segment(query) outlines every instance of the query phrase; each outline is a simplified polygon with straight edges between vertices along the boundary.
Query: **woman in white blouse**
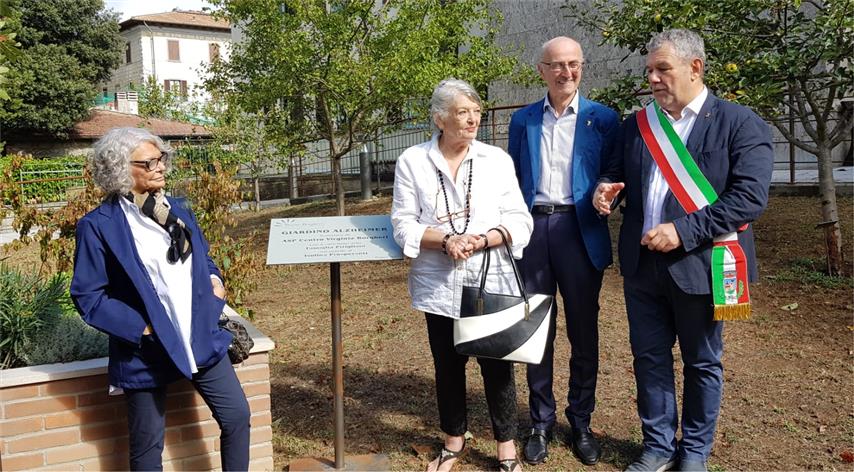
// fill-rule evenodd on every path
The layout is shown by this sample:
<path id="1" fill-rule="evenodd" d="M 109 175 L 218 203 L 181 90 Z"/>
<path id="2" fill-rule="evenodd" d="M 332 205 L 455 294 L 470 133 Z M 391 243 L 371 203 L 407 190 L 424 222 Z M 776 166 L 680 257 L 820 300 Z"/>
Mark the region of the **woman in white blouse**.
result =
<path id="1" fill-rule="evenodd" d="M 440 427 L 446 436 L 441 453 L 427 467 L 428 471 L 449 471 L 465 448 L 465 433 L 467 429 L 465 368 L 468 358 L 455 352 L 453 341 L 453 322 L 459 317 L 462 285 L 476 285 L 485 248 L 502 244 L 501 236 L 495 228 L 503 228 L 511 243 L 514 258 L 519 258 L 528 242 L 532 229 L 532 219 L 522 198 L 510 156 L 501 149 L 475 140 L 482 114 L 480 98 L 472 86 L 462 80 L 446 79 L 437 86 L 431 98 L 431 115 L 438 132 L 427 142 L 409 148 L 398 158 L 395 175 L 392 217 L 395 239 L 411 262 L 409 288 L 413 308 L 425 312 L 428 335 L 434 362 Z M 478 358 L 497 447 L 500 470 L 511 472 L 521 471 L 513 439 L 516 434 L 516 398 L 512 362 Z M 487 281 L 487 290 L 494 293 L 518 293 L 510 262 L 501 253 L 497 261 L 494 253 Z"/>

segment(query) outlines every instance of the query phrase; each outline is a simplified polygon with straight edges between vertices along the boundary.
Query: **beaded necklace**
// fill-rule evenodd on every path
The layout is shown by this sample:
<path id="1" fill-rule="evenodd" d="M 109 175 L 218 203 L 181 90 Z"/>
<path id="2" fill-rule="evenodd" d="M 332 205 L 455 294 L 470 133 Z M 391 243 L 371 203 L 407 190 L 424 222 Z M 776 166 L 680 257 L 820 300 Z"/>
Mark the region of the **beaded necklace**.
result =
<path id="1" fill-rule="evenodd" d="M 465 209 L 464 208 L 465 220 L 464 228 L 460 232 L 456 229 L 453 216 L 450 210 L 449 201 L 444 183 L 444 177 L 440 170 L 437 167 L 437 175 L 442 191 L 444 198 L 447 213 L 449 216 L 449 223 L 453 234 L 461 235 L 466 233 L 470 220 L 470 209 L 471 193 L 473 160 L 469 158 L 468 165 L 468 172 L 466 188 Z"/>

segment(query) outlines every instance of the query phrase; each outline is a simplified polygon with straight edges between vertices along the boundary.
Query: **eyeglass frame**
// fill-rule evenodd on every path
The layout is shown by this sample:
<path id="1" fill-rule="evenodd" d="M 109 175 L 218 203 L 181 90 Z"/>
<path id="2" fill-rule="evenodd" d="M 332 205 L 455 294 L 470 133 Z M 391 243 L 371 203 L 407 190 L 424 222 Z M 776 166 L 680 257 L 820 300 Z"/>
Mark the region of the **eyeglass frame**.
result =
<path id="1" fill-rule="evenodd" d="M 146 160 L 131 160 L 130 162 L 144 167 L 147 171 L 151 172 L 157 169 L 157 167 L 160 163 L 165 161 L 168 157 L 169 153 L 165 151 L 161 151 L 159 157 L 153 158 Z"/>
<path id="2" fill-rule="evenodd" d="M 578 61 L 562 62 L 554 61 L 550 62 L 544 61 L 540 61 L 540 63 L 548 67 L 551 71 L 555 72 L 559 72 L 565 69 L 571 72 L 577 72 L 581 70 L 584 64 L 584 61 Z"/>
<path id="3" fill-rule="evenodd" d="M 435 196 L 434 206 L 435 210 L 434 213 L 434 219 L 438 222 L 444 224 L 462 218 L 468 217 L 470 213 L 470 209 L 464 208 L 454 212 L 440 216 L 439 203 L 439 196 L 442 190 L 438 189 Z M 472 198 L 467 193 L 466 198 Z"/>

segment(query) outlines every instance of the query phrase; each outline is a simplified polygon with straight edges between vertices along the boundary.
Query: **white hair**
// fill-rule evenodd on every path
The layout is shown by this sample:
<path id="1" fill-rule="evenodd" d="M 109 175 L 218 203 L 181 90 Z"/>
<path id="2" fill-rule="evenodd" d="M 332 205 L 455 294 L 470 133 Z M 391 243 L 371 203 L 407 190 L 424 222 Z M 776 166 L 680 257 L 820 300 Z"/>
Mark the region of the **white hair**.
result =
<path id="1" fill-rule="evenodd" d="M 696 58 L 700 59 L 705 65 L 706 57 L 703 39 L 696 32 L 686 29 L 670 29 L 655 34 L 646 45 L 648 53 L 655 51 L 666 45 L 671 45 L 676 56 L 689 62 Z"/>
<path id="2" fill-rule="evenodd" d="M 94 150 L 89 159 L 88 164 L 95 184 L 103 190 L 108 197 L 115 194 L 124 195 L 133 189 L 134 182 L 130 172 L 130 161 L 131 155 L 143 142 L 148 142 L 154 145 L 162 152 L 167 153 L 163 161 L 166 166 L 167 173 L 171 168 L 171 162 L 173 155 L 173 149 L 165 143 L 162 139 L 143 128 L 125 127 L 111 129 L 94 144 Z"/>
<path id="3" fill-rule="evenodd" d="M 458 95 L 462 95 L 468 98 L 482 107 L 482 102 L 477 92 L 468 82 L 453 78 L 448 78 L 440 82 L 433 91 L 430 102 L 430 113 L 434 120 L 433 127 L 437 118 L 441 121 L 447 118 L 450 112 L 454 100 Z"/>

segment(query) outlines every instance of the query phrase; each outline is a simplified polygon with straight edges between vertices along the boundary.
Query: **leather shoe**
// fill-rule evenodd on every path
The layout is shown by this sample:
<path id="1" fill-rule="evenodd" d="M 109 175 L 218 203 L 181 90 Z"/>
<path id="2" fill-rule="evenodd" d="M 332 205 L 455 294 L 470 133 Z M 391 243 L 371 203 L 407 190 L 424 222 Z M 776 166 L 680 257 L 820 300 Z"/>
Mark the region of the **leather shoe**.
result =
<path id="1" fill-rule="evenodd" d="M 585 465 L 593 465 L 597 463 L 601 456 L 601 447 L 589 428 L 581 429 L 571 428 L 570 444 L 574 453 L 581 462 Z"/>
<path id="2" fill-rule="evenodd" d="M 649 452 L 644 451 L 641 456 L 628 466 L 625 470 L 628 472 L 662 472 L 672 470 L 676 464 L 676 460 L 675 456 L 670 458 L 666 457 L 657 456 Z"/>
<path id="3" fill-rule="evenodd" d="M 547 460 L 548 456 L 548 443 L 551 437 L 551 430 L 532 428 L 528 436 L 523 453 L 524 458 L 527 463 L 533 465 L 541 464 Z"/>

